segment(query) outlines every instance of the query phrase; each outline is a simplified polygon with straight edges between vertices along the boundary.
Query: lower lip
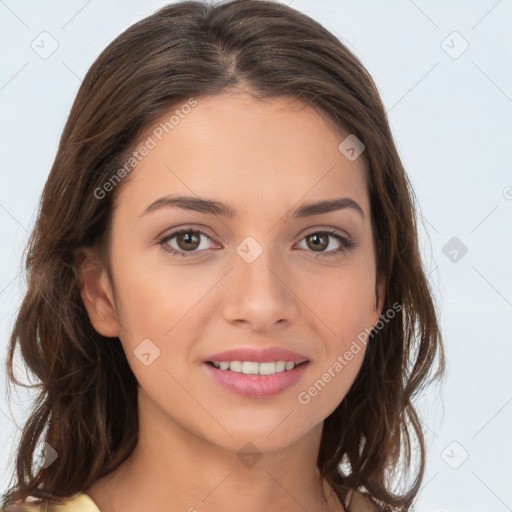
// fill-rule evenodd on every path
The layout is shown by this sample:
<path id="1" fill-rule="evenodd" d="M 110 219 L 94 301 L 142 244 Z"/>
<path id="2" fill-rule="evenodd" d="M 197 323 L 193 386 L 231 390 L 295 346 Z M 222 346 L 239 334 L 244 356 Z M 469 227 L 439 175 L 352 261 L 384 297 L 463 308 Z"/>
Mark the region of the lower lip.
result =
<path id="1" fill-rule="evenodd" d="M 292 370 L 285 371 L 269 375 L 257 375 L 253 374 L 247 375 L 240 372 L 234 372 L 230 370 L 220 370 L 206 363 L 203 364 L 207 371 L 216 381 L 229 390 L 239 395 L 254 398 L 265 398 L 277 395 L 297 384 L 305 372 L 309 362 L 306 362 L 296 367 Z"/>

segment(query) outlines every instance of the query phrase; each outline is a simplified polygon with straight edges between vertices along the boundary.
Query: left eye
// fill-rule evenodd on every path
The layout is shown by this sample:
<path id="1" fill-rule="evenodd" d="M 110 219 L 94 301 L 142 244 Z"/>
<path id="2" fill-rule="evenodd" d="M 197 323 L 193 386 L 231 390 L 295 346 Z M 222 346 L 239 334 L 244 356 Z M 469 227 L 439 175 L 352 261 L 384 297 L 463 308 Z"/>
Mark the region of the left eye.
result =
<path id="1" fill-rule="evenodd" d="M 329 257 L 341 253 L 346 252 L 355 245 L 352 239 L 347 235 L 343 235 L 337 231 L 326 229 L 322 231 L 312 232 L 304 236 L 301 240 L 302 243 L 303 239 L 309 247 L 313 247 L 322 251 L 316 250 L 310 251 L 318 253 L 318 257 Z M 159 240 L 159 244 L 166 251 L 176 256 L 186 257 L 191 256 L 196 256 L 201 244 L 201 236 L 211 240 L 209 236 L 201 230 L 185 229 L 170 233 Z M 333 250 L 325 251 L 330 245 L 329 237 L 339 243 L 339 247 Z M 170 242 L 176 238 L 177 248 L 173 247 Z M 322 241 L 327 239 L 327 243 Z"/>
<path id="2" fill-rule="evenodd" d="M 322 231 L 313 232 L 305 236 L 302 240 L 306 240 L 306 244 L 313 242 L 312 246 L 318 249 L 326 249 L 331 245 L 328 238 L 335 239 L 339 246 L 339 247 L 333 250 L 327 251 L 320 251 L 316 250 L 312 252 L 318 253 L 318 257 L 327 257 L 334 256 L 338 254 L 346 252 L 355 245 L 354 241 L 347 235 L 343 235 L 337 231 L 326 230 Z M 326 242 L 322 242 L 322 240 L 326 240 Z"/>

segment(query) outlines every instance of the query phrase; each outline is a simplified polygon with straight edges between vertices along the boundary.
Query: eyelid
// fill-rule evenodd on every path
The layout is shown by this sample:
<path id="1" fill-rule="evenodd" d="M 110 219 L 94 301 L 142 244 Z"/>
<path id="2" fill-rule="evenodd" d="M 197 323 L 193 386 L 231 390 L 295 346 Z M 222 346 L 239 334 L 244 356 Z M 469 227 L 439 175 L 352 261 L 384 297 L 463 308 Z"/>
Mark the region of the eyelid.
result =
<path id="1" fill-rule="evenodd" d="M 341 236 L 349 240 L 352 240 L 352 237 L 345 231 L 341 229 L 328 226 L 317 226 L 313 228 L 308 228 L 304 233 L 300 235 L 300 240 L 305 237 L 317 233 L 322 233 L 327 232 L 331 234 L 336 234 Z"/>

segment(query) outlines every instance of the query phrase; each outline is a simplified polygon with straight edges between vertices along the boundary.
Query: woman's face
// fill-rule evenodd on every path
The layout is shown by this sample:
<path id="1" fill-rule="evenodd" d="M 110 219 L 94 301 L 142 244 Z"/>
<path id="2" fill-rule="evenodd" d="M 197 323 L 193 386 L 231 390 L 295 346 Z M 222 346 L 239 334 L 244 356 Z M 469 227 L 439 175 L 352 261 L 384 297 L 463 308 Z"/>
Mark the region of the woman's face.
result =
<path id="1" fill-rule="evenodd" d="M 110 253 L 113 287 L 101 280 L 114 308 L 102 321 L 89 309 L 95 327 L 107 336 L 120 336 L 128 360 L 140 385 L 139 398 L 142 417 L 185 430 L 221 447 L 238 450 L 249 441 L 261 451 L 272 451 L 294 443 L 313 430 L 340 404 L 355 379 L 365 355 L 365 344 L 357 341 L 377 323 L 381 309 L 375 309 L 375 260 L 363 158 L 347 158 L 339 148 L 344 138 L 313 108 L 292 98 L 258 101 L 247 95 L 224 94 L 213 97 L 197 97 L 197 105 L 176 117 L 171 129 L 150 131 L 142 138 L 148 149 L 128 181 L 120 184 L 113 214 Z M 305 207 L 322 201 L 341 201 L 336 208 Z M 216 356 L 222 352 L 241 349 L 253 352 Z"/>

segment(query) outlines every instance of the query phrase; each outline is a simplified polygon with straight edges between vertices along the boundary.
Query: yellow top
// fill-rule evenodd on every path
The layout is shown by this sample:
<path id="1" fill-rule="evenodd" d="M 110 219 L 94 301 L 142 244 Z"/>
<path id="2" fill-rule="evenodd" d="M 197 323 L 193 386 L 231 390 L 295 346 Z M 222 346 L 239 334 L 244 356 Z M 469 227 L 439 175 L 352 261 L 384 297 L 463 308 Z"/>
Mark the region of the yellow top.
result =
<path id="1" fill-rule="evenodd" d="M 101 512 L 93 501 L 87 494 L 77 493 L 71 497 L 63 500 L 61 505 L 55 504 L 51 504 L 48 508 L 48 512 Z M 40 504 L 26 502 L 22 505 L 12 505 L 5 508 L 5 512 L 41 512 L 42 509 Z"/>
<path id="2" fill-rule="evenodd" d="M 73 496 L 64 500 L 61 505 L 54 504 L 49 507 L 49 512 L 101 512 L 91 498 L 87 494 L 78 493 Z M 345 507 L 347 507 L 349 512 L 378 512 L 378 510 L 367 497 L 358 491 L 350 491 L 345 500 Z M 23 505 L 11 506 L 5 509 L 5 512 L 41 512 L 41 506 L 33 503 L 26 503 Z"/>

